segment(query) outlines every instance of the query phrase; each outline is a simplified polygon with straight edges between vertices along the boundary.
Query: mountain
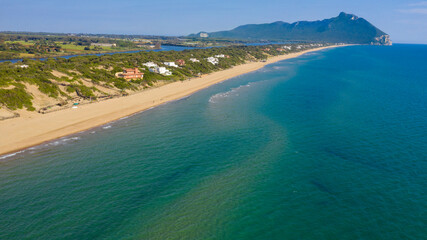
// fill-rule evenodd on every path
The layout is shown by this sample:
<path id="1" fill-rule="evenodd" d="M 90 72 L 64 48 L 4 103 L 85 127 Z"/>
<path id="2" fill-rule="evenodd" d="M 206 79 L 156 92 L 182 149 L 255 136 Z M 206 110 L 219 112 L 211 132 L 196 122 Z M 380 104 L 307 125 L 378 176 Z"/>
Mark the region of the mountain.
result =
<path id="1" fill-rule="evenodd" d="M 319 21 L 300 21 L 293 23 L 288 23 L 280 21 L 266 24 L 253 24 L 243 25 L 228 31 L 210 32 L 212 33 L 201 32 L 197 34 L 188 35 L 190 37 L 215 38 L 243 40 L 258 40 L 281 41 L 300 41 L 319 42 L 340 43 L 361 44 L 392 45 L 389 35 L 380 30 L 366 20 L 353 15 L 342 12 L 336 17 Z"/>

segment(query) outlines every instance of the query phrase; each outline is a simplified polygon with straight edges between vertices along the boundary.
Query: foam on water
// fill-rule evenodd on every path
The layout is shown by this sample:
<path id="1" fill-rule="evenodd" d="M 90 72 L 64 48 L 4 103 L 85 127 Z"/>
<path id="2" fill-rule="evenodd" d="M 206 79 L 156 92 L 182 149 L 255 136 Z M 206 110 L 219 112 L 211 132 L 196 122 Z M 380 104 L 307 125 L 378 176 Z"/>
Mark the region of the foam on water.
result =
<path id="1" fill-rule="evenodd" d="M 18 154 L 25 152 L 25 150 L 21 150 L 23 151 L 18 151 L 13 153 L 2 155 L 0 156 L 0 160 L 1 160 L 15 156 Z"/>
<path id="2" fill-rule="evenodd" d="M 216 94 L 210 97 L 208 101 L 211 103 L 216 103 L 222 99 L 227 98 L 233 96 L 239 96 L 239 91 L 252 86 L 254 84 L 252 83 L 248 83 L 248 84 L 238 86 L 240 87 L 233 88 L 230 90 L 229 91 Z"/>
<path id="3" fill-rule="evenodd" d="M 77 141 L 81 139 L 81 137 L 77 136 L 73 136 L 71 137 L 63 137 L 56 140 L 46 142 L 46 143 L 31 147 L 23 150 L 8 154 L 0 156 L 0 160 L 10 158 L 21 154 L 28 153 L 36 153 L 38 150 L 47 148 L 54 147 L 67 144 L 68 143 Z M 84 132 L 80 132 L 79 134 L 83 133 Z"/>

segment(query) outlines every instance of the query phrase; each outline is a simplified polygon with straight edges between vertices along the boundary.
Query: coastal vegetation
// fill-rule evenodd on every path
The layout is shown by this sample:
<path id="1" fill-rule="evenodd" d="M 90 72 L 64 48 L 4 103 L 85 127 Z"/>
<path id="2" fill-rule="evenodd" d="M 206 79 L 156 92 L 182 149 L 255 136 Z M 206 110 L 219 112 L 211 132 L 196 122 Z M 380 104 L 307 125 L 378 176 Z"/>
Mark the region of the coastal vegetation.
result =
<path id="1" fill-rule="evenodd" d="M 15 63 L 9 62 L 0 62 L 0 107 L 6 108 L 10 110 L 24 109 L 43 113 L 69 107 L 76 103 L 88 103 L 92 101 L 131 94 L 137 91 L 176 81 L 180 81 L 222 70 L 251 61 L 262 61 L 270 57 L 322 46 L 322 44 L 292 44 L 290 45 L 236 46 L 177 51 L 121 53 L 111 55 L 93 56 L 95 55 L 73 57 L 68 59 L 62 58 L 50 58 L 44 61 L 27 59 Z M 117 72 L 122 72 L 124 68 L 137 68 L 145 75 L 140 79 L 127 80 L 116 76 Z M 158 66 L 167 68 L 172 74 L 167 76 L 154 71 L 145 65 L 148 61 Z M 165 62 L 175 62 L 179 60 L 183 65 L 175 67 L 166 66 Z M 210 61 L 214 58 L 216 62 Z"/>
<path id="2" fill-rule="evenodd" d="M 82 36 L 68 35 L 43 35 L 35 34 L 13 33 L 0 33 L 0 60 L 4 60 L 20 58 L 42 58 L 78 54 L 88 54 L 112 52 L 138 50 L 150 48 L 151 44 L 156 44 L 156 42 L 147 41 L 143 42 L 132 41 L 127 39 Z"/>
<path id="3" fill-rule="evenodd" d="M 54 57 L 68 55 L 94 54 L 98 53 L 120 52 L 150 49 L 157 49 L 164 45 L 191 47 L 208 47 L 244 45 L 247 41 L 212 39 L 202 39 L 155 36 L 123 35 L 87 34 L 89 35 L 77 34 L 39 33 L 21 32 L 0 32 L 0 60 L 7 60 L 25 58 L 41 58 Z"/>

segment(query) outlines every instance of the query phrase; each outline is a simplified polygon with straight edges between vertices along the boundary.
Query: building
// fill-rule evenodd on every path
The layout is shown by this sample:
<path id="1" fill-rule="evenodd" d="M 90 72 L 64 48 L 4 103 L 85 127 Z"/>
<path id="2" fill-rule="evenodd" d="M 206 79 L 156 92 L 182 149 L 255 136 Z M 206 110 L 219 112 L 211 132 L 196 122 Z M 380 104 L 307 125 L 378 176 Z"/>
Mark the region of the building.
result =
<path id="1" fill-rule="evenodd" d="M 200 62 L 198 59 L 194 58 L 193 58 L 188 59 L 192 62 Z"/>
<path id="2" fill-rule="evenodd" d="M 208 60 L 206 61 L 214 65 L 218 64 L 219 62 L 218 58 L 213 57 L 209 57 L 205 59 Z"/>
<path id="3" fill-rule="evenodd" d="M 207 38 L 209 36 L 208 33 L 202 32 L 198 35 L 202 38 Z"/>
<path id="4" fill-rule="evenodd" d="M 164 75 L 164 76 L 168 76 L 172 75 L 172 72 L 169 70 L 165 68 L 167 67 L 157 67 L 155 68 L 149 68 L 149 71 L 154 73 L 158 73 Z"/>
<path id="5" fill-rule="evenodd" d="M 158 73 L 163 75 L 168 76 L 172 75 L 172 72 L 164 67 L 158 67 L 157 69 Z"/>
<path id="6" fill-rule="evenodd" d="M 95 46 L 106 47 L 116 47 L 116 45 L 114 42 L 113 44 L 107 43 L 91 43 L 91 46 Z"/>
<path id="7" fill-rule="evenodd" d="M 138 68 L 125 68 L 123 71 L 123 72 L 116 73 L 116 77 L 120 77 L 125 79 L 127 80 L 142 79 L 144 74 L 141 72 L 140 72 Z"/>
<path id="8" fill-rule="evenodd" d="M 174 67 L 180 67 L 174 63 L 176 62 L 165 62 L 163 63 L 167 66 Z"/>
<path id="9" fill-rule="evenodd" d="M 28 68 L 29 66 L 30 65 L 22 64 L 24 65 L 19 65 L 20 68 Z"/>
<path id="10" fill-rule="evenodd" d="M 184 66 L 185 64 L 185 60 L 181 59 L 178 59 L 176 62 L 176 64 L 180 66 Z"/>
<path id="11" fill-rule="evenodd" d="M 226 56 L 223 54 L 218 54 L 220 55 L 215 55 L 216 58 L 224 58 Z"/>
<path id="12" fill-rule="evenodd" d="M 153 62 L 146 62 L 148 63 L 144 63 L 143 65 L 148 67 L 149 68 L 155 68 L 159 66 Z"/>

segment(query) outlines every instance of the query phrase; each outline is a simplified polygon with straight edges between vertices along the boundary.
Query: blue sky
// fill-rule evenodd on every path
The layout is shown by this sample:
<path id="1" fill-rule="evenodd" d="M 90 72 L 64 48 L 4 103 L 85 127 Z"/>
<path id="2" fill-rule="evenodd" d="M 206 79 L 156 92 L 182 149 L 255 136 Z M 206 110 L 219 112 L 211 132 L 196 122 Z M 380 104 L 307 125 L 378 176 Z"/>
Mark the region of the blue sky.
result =
<path id="1" fill-rule="evenodd" d="M 427 43 L 427 1 L 407 0 L 354 0 L 350 1 L 340 0 L 220 0 L 164 0 L 160 1 L 132 0 L 85 0 L 58 1 L 48 0 L 0 0 L 0 31 L 29 31 L 87 33 L 147 34 L 158 35 L 185 35 L 201 31 L 209 31 L 228 30 L 243 24 L 252 23 L 262 23 L 278 21 L 294 22 L 300 20 L 317 20 L 336 16 L 342 11 L 355 14 L 366 19 L 390 35 L 395 42 L 414 43 Z"/>

